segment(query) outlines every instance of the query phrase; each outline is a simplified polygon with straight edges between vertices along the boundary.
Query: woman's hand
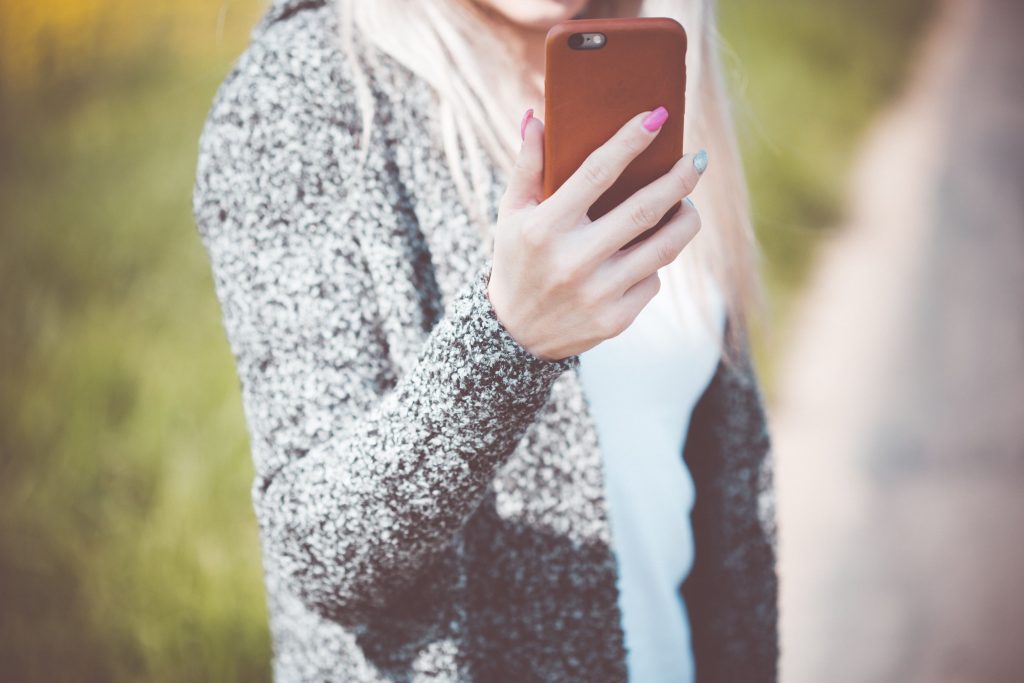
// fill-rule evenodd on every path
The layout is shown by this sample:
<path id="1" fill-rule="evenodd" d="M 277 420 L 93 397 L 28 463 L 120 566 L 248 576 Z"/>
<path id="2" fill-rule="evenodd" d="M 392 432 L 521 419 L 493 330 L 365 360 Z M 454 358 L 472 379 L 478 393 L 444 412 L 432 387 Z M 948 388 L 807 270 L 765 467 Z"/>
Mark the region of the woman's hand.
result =
<path id="1" fill-rule="evenodd" d="M 523 127 L 523 144 L 507 189 L 500 202 L 488 294 L 499 321 L 521 345 L 540 359 L 555 360 L 583 352 L 625 330 L 660 289 L 658 270 L 672 262 L 700 229 L 700 217 L 691 202 L 685 200 L 673 218 L 651 236 L 623 251 L 619 248 L 654 225 L 674 204 L 692 192 L 706 163 L 706 154 L 683 156 L 669 172 L 652 182 L 594 222 L 587 217 L 588 208 L 608 189 L 630 162 L 646 148 L 656 136 L 664 119 L 663 111 L 638 113 L 604 144 L 589 155 L 576 172 L 549 198 L 542 202 L 543 124 L 529 117 Z"/>

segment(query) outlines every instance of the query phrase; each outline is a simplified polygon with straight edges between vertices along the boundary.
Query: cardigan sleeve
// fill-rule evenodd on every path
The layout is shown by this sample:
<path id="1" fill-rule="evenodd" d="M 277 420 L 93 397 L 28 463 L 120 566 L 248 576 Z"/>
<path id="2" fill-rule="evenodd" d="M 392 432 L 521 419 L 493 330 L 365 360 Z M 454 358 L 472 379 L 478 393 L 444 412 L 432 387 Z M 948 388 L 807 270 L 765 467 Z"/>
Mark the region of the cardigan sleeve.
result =
<path id="1" fill-rule="evenodd" d="M 263 48 L 255 39 L 219 90 L 203 131 L 193 203 L 196 221 L 211 263 L 226 330 L 238 370 L 256 469 L 253 497 L 266 560 L 274 565 L 273 575 L 310 608 L 341 621 L 353 622 L 386 605 L 448 544 L 479 503 L 498 466 L 510 455 L 546 400 L 555 378 L 578 365 L 578 355 L 552 361 L 538 358 L 517 343 L 497 319 L 486 293 L 490 262 L 471 277 L 426 337 L 415 364 L 400 377 L 393 376 L 367 261 L 374 245 L 359 243 L 359 236 L 394 227 L 413 213 L 396 206 L 390 168 L 373 143 L 365 170 L 356 174 L 358 114 L 346 66 L 326 43 L 322 54 L 303 49 L 301 57 Z M 319 96 L 327 88 L 340 89 L 344 107 Z M 287 32 L 303 17 L 297 15 L 266 29 Z M 276 36 L 273 44 L 289 45 L 289 36 Z"/>

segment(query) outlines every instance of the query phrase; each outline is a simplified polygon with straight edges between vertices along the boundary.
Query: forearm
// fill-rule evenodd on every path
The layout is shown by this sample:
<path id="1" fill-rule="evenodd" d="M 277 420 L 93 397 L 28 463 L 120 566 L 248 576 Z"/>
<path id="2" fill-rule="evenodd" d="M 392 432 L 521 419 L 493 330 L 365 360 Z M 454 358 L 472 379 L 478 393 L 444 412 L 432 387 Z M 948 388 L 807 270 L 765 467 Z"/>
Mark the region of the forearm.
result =
<path id="1" fill-rule="evenodd" d="M 544 403 L 555 379 L 579 362 L 576 356 L 556 361 L 543 361 L 523 349 L 497 321 L 486 295 L 486 268 L 463 289 L 426 341 L 415 365 L 367 412 L 352 422 L 349 428 L 276 472 L 256 502 L 266 545 L 284 565 L 293 590 L 315 608 L 351 614 L 381 606 L 446 545 L 480 501 L 497 467 L 510 455 Z"/>

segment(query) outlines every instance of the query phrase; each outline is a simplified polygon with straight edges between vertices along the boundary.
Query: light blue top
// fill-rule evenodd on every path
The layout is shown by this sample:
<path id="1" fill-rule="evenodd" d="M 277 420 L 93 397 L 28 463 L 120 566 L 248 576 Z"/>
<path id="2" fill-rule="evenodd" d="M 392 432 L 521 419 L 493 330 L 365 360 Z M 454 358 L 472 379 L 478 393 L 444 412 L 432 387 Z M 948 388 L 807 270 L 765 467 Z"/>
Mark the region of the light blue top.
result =
<path id="1" fill-rule="evenodd" d="M 705 277 L 713 311 L 711 330 L 700 314 L 688 278 L 680 277 L 682 320 L 675 314 L 675 283 L 663 267 L 660 273 L 663 286 L 626 331 L 580 355 L 580 373 L 601 446 L 613 545 L 618 563 L 619 606 L 622 616 L 630 681 L 645 683 L 686 683 L 695 680 L 688 616 L 679 588 L 692 567 L 694 550 L 690 514 L 694 501 L 694 485 L 682 453 L 693 407 L 710 382 L 720 357 L 719 341 L 724 331 L 725 308 L 721 293 L 710 277 Z"/>

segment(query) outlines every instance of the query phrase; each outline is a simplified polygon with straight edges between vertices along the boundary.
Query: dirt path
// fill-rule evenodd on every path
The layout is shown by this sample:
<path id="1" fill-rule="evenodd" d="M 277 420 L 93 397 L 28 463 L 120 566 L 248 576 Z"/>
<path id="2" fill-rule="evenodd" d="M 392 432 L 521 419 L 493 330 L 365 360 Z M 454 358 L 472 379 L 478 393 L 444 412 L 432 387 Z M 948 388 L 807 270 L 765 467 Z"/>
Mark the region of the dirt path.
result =
<path id="1" fill-rule="evenodd" d="M 772 409 L 779 501 L 783 681 L 794 683 L 832 681 L 979 682 L 1024 680 L 1024 46 L 1024 3 L 1014 0 L 948 0 L 942 7 L 906 93 L 866 140 L 851 189 L 850 221 L 824 252 L 795 320 Z"/>

